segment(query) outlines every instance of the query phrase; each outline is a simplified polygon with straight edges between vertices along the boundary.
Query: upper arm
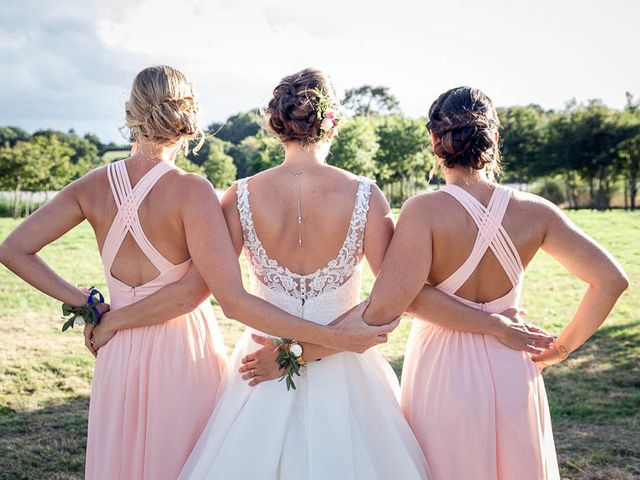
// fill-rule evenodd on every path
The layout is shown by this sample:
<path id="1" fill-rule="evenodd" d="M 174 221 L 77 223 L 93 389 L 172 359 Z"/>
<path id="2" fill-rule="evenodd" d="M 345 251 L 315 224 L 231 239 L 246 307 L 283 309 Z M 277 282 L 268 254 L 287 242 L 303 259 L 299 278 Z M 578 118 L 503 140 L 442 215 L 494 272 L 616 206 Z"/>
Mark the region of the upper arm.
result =
<path id="1" fill-rule="evenodd" d="M 590 284 L 604 288 L 624 289 L 628 283 L 625 272 L 615 258 L 611 255 L 598 243 L 575 225 L 562 210 L 550 202 L 541 201 L 540 205 L 546 220 L 546 231 L 541 248 L 558 260 L 570 273 Z"/>
<path id="2" fill-rule="evenodd" d="M 188 175 L 185 180 L 190 183 L 183 206 L 183 221 L 186 239 L 191 258 L 211 291 L 221 305 L 243 289 L 239 264 L 220 203 L 212 186 L 207 180 L 195 175 Z"/>
<path id="3" fill-rule="evenodd" d="M 365 320 L 371 324 L 381 324 L 388 323 L 403 313 L 415 298 L 426 282 L 431 267 L 432 253 L 431 227 L 428 218 L 428 202 L 423 198 L 413 198 L 406 202 L 401 211 L 392 240 L 383 261 L 381 270 L 371 293 L 371 302 L 365 313 Z"/>
<path id="4" fill-rule="evenodd" d="M 86 219 L 78 199 L 86 187 L 87 180 L 83 177 L 67 186 L 62 190 L 49 202 L 38 209 L 19 225 L 3 242 L 5 248 L 10 247 L 12 251 L 24 254 L 35 254 L 45 246 L 51 243 Z"/>
<path id="5" fill-rule="evenodd" d="M 237 183 L 235 183 L 229 188 L 228 188 L 222 197 L 221 201 L 221 205 L 232 242 L 237 255 L 238 257 L 240 255 L 244 242 L 240 218 L 237 206 Z"/>
<path id="6" fill-rule="evenodd" d="M 384 195 L 377 185 L 373 184 L 371 187 L 371 192 L 367 222 L 364 234 L 364 252 L 368 263 L 376 277 L 379 272 L 385 255 L 394 232 L 394 227 L 392 211 Z"/>

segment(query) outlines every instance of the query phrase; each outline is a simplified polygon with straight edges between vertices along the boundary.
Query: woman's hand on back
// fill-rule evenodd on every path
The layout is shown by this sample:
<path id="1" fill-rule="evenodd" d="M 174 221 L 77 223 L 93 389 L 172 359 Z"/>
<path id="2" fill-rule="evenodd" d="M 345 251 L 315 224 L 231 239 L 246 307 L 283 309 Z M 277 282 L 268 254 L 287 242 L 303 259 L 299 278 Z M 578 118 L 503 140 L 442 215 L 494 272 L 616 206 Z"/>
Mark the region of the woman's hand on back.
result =
<path id="1" fill-rule="evenodd" d="M 522 351 L 535 355 L 542 354 L 553 346 L 554 337 L 542 329 L 524 321 L 521 317 L 524 311 L 513 308 L 505 311 L 500 314 L 493 315 L 499 322 L 499 326 L 494 336 L 502 343 L 513 350 Z"/>

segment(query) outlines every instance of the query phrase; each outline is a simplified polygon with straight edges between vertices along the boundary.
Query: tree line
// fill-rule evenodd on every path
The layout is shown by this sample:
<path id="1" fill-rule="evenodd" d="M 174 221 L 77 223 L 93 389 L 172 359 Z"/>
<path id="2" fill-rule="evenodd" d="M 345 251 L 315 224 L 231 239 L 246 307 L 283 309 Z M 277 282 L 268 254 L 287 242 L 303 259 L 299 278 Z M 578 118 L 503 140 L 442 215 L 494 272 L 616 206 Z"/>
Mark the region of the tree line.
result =
<path id="1" fill-rule="evenodd" d="M 609 207 L 613 195 L 621 186 L 626 208 L 635 209 L 640 169 L 640 103 L 627 93 L 627 104 L 623 110 L 613 109 L 596 100 L 581 104 L 571 101 L 562 110 L 545 110 L 538 105 L 518 106 L 499 109 L 503 163 L 502 181 L 538 185 L 538 193 L 570 208 L 586 207 L 604 209 Z M 391 202 L 396 205 L 426 186 L 435 163 L 424 118 L 414 119 L 402 114 L 397 100 L 386 87 L 364 86 L 346 91 L 343 103 L 347 113 L 328 159 L 329 163 L 361 175 L 375 178 Z M 0 190 L 15 192 L 13 212 L 16 217 L 23 211 L 20 204 L 21 192 L 57 190 L 88 171 L 109 161 L 109 151 L 123 150 L 128 147 L 102 143 L 96 135 L 42 130 L 31 134 L 17 127 L 0 127 Z M 232 115 L 225 122 L 209 124 L 207 138 L 201 151 L 177 158 L 177 164 L 186 170 L 204 175 L 218 188 L 225 188 L 236 179 L 251 175 L 282 162 L 283 150 L 279 141 L 262 129 L 262 117 L 257 110 Z"/>

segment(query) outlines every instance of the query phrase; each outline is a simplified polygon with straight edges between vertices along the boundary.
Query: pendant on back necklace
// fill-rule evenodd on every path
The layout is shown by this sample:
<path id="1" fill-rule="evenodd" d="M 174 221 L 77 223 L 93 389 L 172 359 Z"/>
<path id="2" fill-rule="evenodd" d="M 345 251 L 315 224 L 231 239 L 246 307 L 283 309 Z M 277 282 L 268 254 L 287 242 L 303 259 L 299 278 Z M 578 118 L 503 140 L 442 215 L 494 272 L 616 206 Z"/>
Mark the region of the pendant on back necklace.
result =
<path id="1" fill-rule="evenodd" d="M 298 239 L 298 247 L 303 247 L 302 234 L 302 223 L 303 219 L 302 214 L 300 192 L 300 176 L 304 173 L 321 164 L 317 163 L 300 170 L 295 170 L 285 164 L 282 164 L 295 176 L 296 182 L 297 213 Z"/>

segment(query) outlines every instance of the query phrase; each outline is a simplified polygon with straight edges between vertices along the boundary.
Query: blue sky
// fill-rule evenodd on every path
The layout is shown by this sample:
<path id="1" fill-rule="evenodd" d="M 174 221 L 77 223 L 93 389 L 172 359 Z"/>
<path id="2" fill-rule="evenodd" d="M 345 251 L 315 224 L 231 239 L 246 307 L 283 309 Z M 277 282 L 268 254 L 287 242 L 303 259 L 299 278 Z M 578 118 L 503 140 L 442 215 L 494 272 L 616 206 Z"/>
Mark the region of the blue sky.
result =
<path id="1" fill-rule="evenodd" d="M 105 140 L 122 141 L 117 128 L 123 124 L 123 108 L 134 73 L 149 64 L 168 63 L 184 71 L 194 82 L 203 107 L 203 123 L 218 121 L 235 112 L 265 105 L 278 78 L 307 66 L 317 66 L 330 74 L 339 91 L 366 83 L 388 85 L 401 102 L 402 111 L 411 116 L 424 115 L 439 92 L 463 83 L 481 88 L 500 106 L 537 103 L 546 108 L 561 108 L 571 97 L 581 101 L 597 97 L 613 107 L 623 107 L 626 90 L 640 96 L 640 63 L 637 58 L 639 45 L 640 1 L 541 0 L 534 2 L 496 0 L 408 1 L 359 1 L 220 0 L 64 1 L 25 0 L 18 2 L 2 1 L 0 14 L 0 125 L 17 125 L 32 131 L 39 128 L 76 129 L 77 133 L 94 132 Z"/>

